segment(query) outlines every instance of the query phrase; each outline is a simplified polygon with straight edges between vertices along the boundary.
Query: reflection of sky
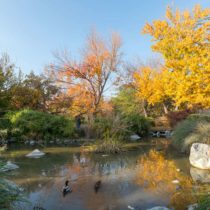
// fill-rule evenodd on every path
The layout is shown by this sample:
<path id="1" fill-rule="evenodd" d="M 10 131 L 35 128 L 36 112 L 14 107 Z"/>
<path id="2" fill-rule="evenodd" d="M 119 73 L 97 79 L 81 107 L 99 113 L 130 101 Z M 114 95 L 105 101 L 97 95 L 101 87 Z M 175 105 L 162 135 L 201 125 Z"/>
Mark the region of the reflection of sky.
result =
<path id="1" fill-rule="evenodd" d="M 20 167 L 10 178 L 25 189 L 29 199 L 34 204 L 40 204 L 48 210 L 71 209 L 76 210 L 80 210 L 91 209 L 89 210 L 110 209 L 108 208 L 126 210 L 128 205 L 141 207 L 143 209 L 154 206 L 161 205 L 165 205 L 169 204 L 170 196 L 163 193 L 145 190 L 143 186 L 137 185 L 135 180 L 138 168 L 135 164 L 141 155 L 141 151 L 132 151 L 134 152 L 124 153 L 121 155 L 111 155 L 103 158 L 102 155 L 91 155 L 75 153 L 61 153 L 53 155 L 51 154 L 39 159 L 30 160 L 24 157 L 17 158 L 15 161 Z M 69 179 L 73 192 L 65 197 L 62 196 L 61 190 L 66 179 Z M 94 191 L 94 183 L 99 180 L 102 180 L 102 186 L 97 195 Z M 188 168 L 189 165 L 180 165 L 180 168 Z M 179 167 L 179 157 L 176 161 Z M 183 162 L 188 164 L 188 160 Z"/>

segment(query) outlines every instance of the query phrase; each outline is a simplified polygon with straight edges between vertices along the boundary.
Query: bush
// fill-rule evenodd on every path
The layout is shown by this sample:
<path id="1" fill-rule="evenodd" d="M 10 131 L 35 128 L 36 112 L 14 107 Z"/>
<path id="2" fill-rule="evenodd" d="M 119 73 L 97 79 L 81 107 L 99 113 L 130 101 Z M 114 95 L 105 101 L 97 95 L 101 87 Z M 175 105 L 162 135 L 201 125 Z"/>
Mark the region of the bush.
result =
<path id="1" fill-rule="evenodd" d="M 27 202 L 27 201 L 24 197 L 24 196 L 21 191 L 19 187 L 14 183 L 10 181 L 3 178 L 3 172 L 1 172 L 1 170 L 4 164 L 1 161 L 0 163 L 0 208 L 1 210 L 14 209 L 18 209 L 17 202 Z"/>
<path id="2" fill-rule="evenodd" d="M 98 139 L 99 138 L 104 138 L 108 131 L 109 135 L 109 136 L 113 136 L 116 138 L 123 140 L 123 139 L 127 139 L 130 134 L 135 133 L 141 136 L 146 136 L 148 133 L 151 126 L 153 122 L 150 118 L 146 118 L 140 115 L 136 114 L 131 114 L 127 116 L 118 116 L 120 115 L 114 116 L 116 115 L 102 117 L 95 120 L 94 128 L 96 131 Z"/>
<path id="3" fill-rule="evenodd" d="M 49 139 L 58 137 L 60 138 L 71 137 L 73 134 L 74 130 L 73 126 L 73 122 L 71 119 L 61 116 L 54 115 L 47 113 L 40 112 L 31 110 L 23 110 L 21 111 L 15 112 L 11 112 L 7 114 L 8 118 L 9 118 L 12 125 L 12 134 L 10 135 L 17 136 L 23 140 L 29 139 L 31 138 L 35 140 L 49 140 Z"/>
<path id="4" fill-rule="evenodd" d="M 7 139 L 9 135 L 11 126 L 10 120 L 6 118 L 0 118 L 0 145 L 2 140 L 3 140 L 3 141 Z"/>
<path id="5" fill-rule="evenodd" d="M 190 148 L 191 145 L 196 142 L 199 143 L 205 143 L 210 144 L 210 116 L 200 115 L 190 115 L 187 119 L 178 124 L 175 129 L 172 138 L 172 144 L 177 147 L 180 151 L 185 152 L 189 152 Z"/>
<path id="6" fill-rule="evenodd" d="M 188 110 L 177 111 L 173 112 L 169 112 L 166 116 L 168 119 L 169 123 L 171 127 L 175 127 L 178 123 L 186 119 L 192 112 L 193 111 L 186 109 Z"/>
<path id="7" fill-rule="evenodd" d="M 2 128 L 2 130 L 10 128 L 11 126 L 10 120 L 7 118 L 0 118 L 0 131 Z"/>
<path id="8" fill-rule="evenodd" d="M 94 124 L 94 129 L 96 132 L 96 137 L 102 139 L 107 138 L 107 133 L 110 137 L 114 137 L 120 139 L 126 139 L 130 133 L 129 129 L 128 131 L 128 126 L 126 122 L 121 118 L 118 116 L 111 115 L 113 116 L 108 116 L 100 117 L 96 118 Z"/>
<path id="9" fill-rule="evenodd" d="M 128 129 L 133 133 L 135 133 L 141 136 L 145 136 L 147 135 L 152 124 L 152 120 L 149 118 L 147 118 L 137 114 L 132 114 L 130 115 L 125 118 L 128 125 Z"/>
<path id="10" fill-rule="evenodd" d="M 14 183 L 2 178 L 0 180 L 0 209 L 4 210 L 9 209 L 17 209 L 16 203 L 19 202 L 26 202 L 26 201 L 23 197 L 20 190 Z"/>
<path id="11" fill-rule="evenodd" d="M 210 195 L 205 195 L 207 196 L 202 197 L 198 203 L 198 207 L 195 209 L 200 210 L 210 210 Z"/>
<path id="12" fill-rule="evenodd" d="M 188 118 L 188 119 L 195 120 L 204 121 L 202 120 L 209 122 L 210 122 L 210 115 L 198 114 L 191 114 Z"/>

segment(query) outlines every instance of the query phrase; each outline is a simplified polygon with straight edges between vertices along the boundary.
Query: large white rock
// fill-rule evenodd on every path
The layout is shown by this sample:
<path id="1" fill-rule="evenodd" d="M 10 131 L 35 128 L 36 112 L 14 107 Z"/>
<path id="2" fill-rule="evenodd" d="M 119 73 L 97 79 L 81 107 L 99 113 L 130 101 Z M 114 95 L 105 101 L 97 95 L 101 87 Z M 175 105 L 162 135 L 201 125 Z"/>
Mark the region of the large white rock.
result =
<path id="1" fill-rule="evenodd" d="M 160 206 L 158 206 L 154 207 L 146 210 L 171 210 L 169 208 Z"/>
<path id="2" fill-rule="evenodd" d="M 131 142 L 132 141 L 136 141 L 140 139 L 141 137 L 136 134 L 132 135 L 130 137 Z"/>
<path id="3" fill-rule="evenodd" d="M 3 166 L 1 170 L 2 171 L 4 172 L 17 169 L 19 168 L 19 166 L 15 164 L 10 161 L 7 161 L 6 165 Z"/>
<path id="4" fill-rule="evenodd" d="M 34 150 L 30 153 L 25 156 L 27 157 L 38 158 L 43 156 L 44 154 L 45 156 L 45 153 L 37 149 Z"/>
<path id="5" fill-rule="evenodd" d="M 197 182 L 196 181 L 203 183 L 210 183 L 210 171 L 208 170 L 204 170 L 192 167 L 190 169 L 190 173 L 193 180 L 193 181 Z"/>
<path id="6" fill-rule="evenodd" d="M 191 147 L 189 161 L 190 159 L 190 164 L 195 167 L 202 169 L 210 169 L 210 145 L 199 143 L 193 143 Z"/>

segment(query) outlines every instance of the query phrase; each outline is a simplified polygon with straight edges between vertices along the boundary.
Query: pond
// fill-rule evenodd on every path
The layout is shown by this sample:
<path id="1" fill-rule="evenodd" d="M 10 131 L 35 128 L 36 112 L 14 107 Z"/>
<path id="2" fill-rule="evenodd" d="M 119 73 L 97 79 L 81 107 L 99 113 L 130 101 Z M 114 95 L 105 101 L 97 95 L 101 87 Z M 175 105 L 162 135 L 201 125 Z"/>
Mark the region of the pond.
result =
<path id="1" fill-rule="evenodd" d="M 43 207 L 47 210 L 111 210 L 127 210 L 129 206 L 144 210 L 145 209 L 156 206 L 168 206 L 177 209 L 185 209 L 186 206 L 195 202 L 198 194 L 207 192 L 210 188 L 209 184 L 203 184 L 192 181 L 192 184 L 187 184 L 185 189 L 185 183 L 173 183 L 173 180 L 191 180 L 190 170 L 191 168 L 187 157 L 176 153 L 172 150 L 161 151 L 164 153 L 164 159 L 150 161 L 148 167 L 143 163 L 144 167 L 142 171 L 142 157 L 149 157 L 149 153 L 153 147 L 149 146 L 142 146 L 135 150 L 124 152 L 117 155 L 107 155 L 88 153 L 82 153 L 75 148 L 65 148 L 53 147 L 43 151 L 48 153 L 41 158 L 35 159 L 24 157 L 29 150 L 22 149 L 7 151 L 0 159 L 9 160 L 16 163 L 20 168 L 14 171 L 8 172 L 6 178 L 13 181 L 24 189 L 25 194 L 30 203 L 22 205 L 22 208 L 28 210 L 33 208 L 33 206 L 39 205 Z M 64 197 L 61 191 L 66 179 L 70 180 L 70 185 L 74 191 L 68 194 Z M 94 189 L 94 185 L 99 179 L 102 182 L 101 187 L 96 194 Z M 165 168 L 164 163 L 170 163 L 176 167 L 176 172 L 170 172 L 175 169 Z M 150 173 L 154 175 L 153 178 L 150 177 Z M 159 179 L 158 183 L 153 183 Z M 165 175 L 168 174 L 166 180 Z M 161 163 L 157 161 L 165 162 Z"/>

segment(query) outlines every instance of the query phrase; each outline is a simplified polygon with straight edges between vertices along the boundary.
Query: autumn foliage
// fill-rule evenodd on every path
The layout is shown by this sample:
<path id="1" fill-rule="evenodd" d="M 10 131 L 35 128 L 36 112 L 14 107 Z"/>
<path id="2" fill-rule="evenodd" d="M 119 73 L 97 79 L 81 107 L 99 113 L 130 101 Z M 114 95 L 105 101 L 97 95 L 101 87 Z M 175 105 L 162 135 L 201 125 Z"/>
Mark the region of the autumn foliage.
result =
<path id="1" fill-rule="evenodd" d="M 210 9 L 202 9 L 198 4 L 191 13 L 187 10 L 183 12 L 177 10 L 174 12 L 169 6 L 166 11 L 166 20 L 155 20 L 152 24 L 147 23 L 143 29 L 143 33 L 152 36 L 153 45 L 152 46 L 153 51 L 160 53 L 163 57 L 164 61 L 162 65 L 161 69 L 153 69 L 149 67 L 143 67 L 133 75 L 134 79 L 134 85 L 138 91 L 136 95 L 151 104 L 161 103 L 165 105 L 169 98 L 174 107 L 183 109 L 184 108 L 191 108 L 195 106 L 203 108 L 207 108 L 210 107 L 210 64 L 209 60 L 210 54 L 210 47 L 209 43 L 210 37 L 208 32 Z"/>
<path id="2" fill-rule="evenodd" d="M 109 42 L 104 41 L 97 33 L 93 32 L 88 38 L 86 47 L 84 48 L 81 61 L 75 61 L 68 57 L 66 53 L 61 54 L 57 56 L 58 64 L 51 64 L 51 70 L 55 77 L 57 82 L 61 84 L 66 88 L 65 92 L 67 96 L 73 98 L 72 102 L 69 107 L 70 112 L 74 115 L 89 113 L 97 114 L 103 106 L 104 93 L 108 87 L 112 84 L 111 76 L 113 80 L 114 78 L 113 74 L 117 72 L 120 61 L 121 54 L 120 51 L 121 42 L 120 38 L 117 34 L 113 34 Z"/>

